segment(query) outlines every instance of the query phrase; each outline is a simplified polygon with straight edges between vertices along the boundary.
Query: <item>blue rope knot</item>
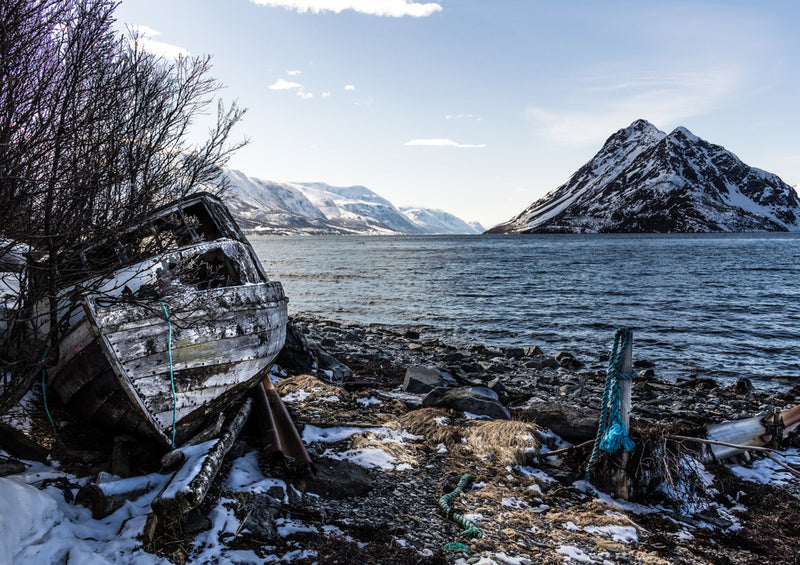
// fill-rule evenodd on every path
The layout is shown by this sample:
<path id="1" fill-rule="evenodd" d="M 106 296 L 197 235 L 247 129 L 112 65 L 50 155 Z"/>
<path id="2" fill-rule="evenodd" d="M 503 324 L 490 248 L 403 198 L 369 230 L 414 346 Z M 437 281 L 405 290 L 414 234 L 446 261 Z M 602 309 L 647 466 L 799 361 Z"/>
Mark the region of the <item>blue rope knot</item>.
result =
<path id="1" fill-rule="evenodd" d="M 635 373 L 627 374 L 622 372 L 622 365 L 625 353 L 632 341 L 632 331 L 627 328 L 620 328 L 616 332 L 608 366 L 597 435 L 594 445 L 586 470 L 585 479 L 589 481 L 589 473 L 599 454 L 599 449 L 612 454 L 620 450 L 631 451 L 635 448 L 635 443 L 628 435 L 619 409 L 621 397 L 620 380 L 633 380 Z"/>

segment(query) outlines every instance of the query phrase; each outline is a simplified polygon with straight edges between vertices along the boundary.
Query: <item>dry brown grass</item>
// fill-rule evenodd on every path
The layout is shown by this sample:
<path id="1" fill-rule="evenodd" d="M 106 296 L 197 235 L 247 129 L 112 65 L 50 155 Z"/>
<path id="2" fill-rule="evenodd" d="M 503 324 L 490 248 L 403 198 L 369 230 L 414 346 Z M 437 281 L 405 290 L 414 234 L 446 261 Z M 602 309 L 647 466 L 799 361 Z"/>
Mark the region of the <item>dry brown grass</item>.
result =
<path id="1" fill-rule="evenodd" d="M 466 444 L 471 450 L 475 457 L 482 459 L 491 459 L 500 465 L 529 465 L 537 459 L 540 446 L 539 436 L 538 432 L 540 428 L 534 424 L 526 422 L 503 420 L 473 420 L 463 433 Z"/>
<path id="2" fill-rule="evenodd" d="M 402 415 L 398 420 L 399 424 L 413 434 L 424 437 L 429 446 L 434 447 L 440 444 L 447 446 L 462 442 L 461 427 L 454 425 L 450 425 L 452 421 L 451 413 L 447 410 L 438 408 L 421 408 Z"/>
<path id="3" fill-rule="evenodd" d="M 538 432 L 540 428 L 534 424 L 527 422 L 500 420 L 460 420 L 457 424 L 449 411 L 436 408 L 424 408 L 411 411 L 399 418 L 399 424 L 414 434 L 423 436 L 430 447 L 435 447 L 442 444 L 450 450 L 452 455 L 462 458 L 471 458 L 491 461 L 500 466 L 511 465 L 529 465 L 537 459 L 540 445 Z"/>
<path id="4" fill-rule="evenodd" d="M 310 394 L 310 399 L 320 397 L 338 396 L 340 399 L 345 400 L 349 398 L 349 394 L 342 388 L 326 384 L 313 375 L 304 374 L 281 380 L 275 386 L 280 395 L 284 396 L 293 392 L 304 391 Z"/>

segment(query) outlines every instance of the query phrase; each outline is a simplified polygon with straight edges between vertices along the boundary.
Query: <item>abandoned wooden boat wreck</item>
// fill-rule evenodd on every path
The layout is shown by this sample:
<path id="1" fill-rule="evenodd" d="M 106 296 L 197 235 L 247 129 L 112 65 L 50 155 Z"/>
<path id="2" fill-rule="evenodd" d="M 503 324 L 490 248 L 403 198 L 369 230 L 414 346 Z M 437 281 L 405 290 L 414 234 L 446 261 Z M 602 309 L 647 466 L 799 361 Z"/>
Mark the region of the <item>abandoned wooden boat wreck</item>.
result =
<path id="1" fill-rule="evenodd" d="M 118 433 L 130 433 L 155 440 L 164 447 L 179 445 L 202 425 L 207 415 L 218 412 L 265 378 L 285 341 L 288 301 L 279 282 L 270 282 L 256 254 L 220 199 L 202 192 L 161 209 L 137 229 L 86 252 L 81 258 L 90 273 L 95 264 L 115 264 L 113 272 L 92 284 L 89 291 L 67 293 L 69 327 L 60 340 L 59 360 L 48 372 L 47 384 L 70 410 L 93 423 Z"/>

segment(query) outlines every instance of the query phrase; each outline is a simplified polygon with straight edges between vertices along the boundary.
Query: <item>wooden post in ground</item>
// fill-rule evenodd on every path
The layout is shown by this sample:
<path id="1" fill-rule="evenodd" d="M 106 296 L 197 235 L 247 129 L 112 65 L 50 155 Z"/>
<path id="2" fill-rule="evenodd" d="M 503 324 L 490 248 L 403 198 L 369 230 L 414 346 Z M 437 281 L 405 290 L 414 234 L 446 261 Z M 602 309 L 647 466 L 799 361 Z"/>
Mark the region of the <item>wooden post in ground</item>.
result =
<path id="1" fill-rule="evenodd" d="M 627 500 L 629 496 L 628 485 L 627 468 L 630 452 L 623 450 L 620 455 L 620 466 L 616 471 L 614 479 L 615 491 L 615 497 Z M 626 432 L 629 430 L 631 406 L 632 404 L 632 380 L 626 379 L 621 379 L 619 383 L 620 389 L 620 411 Z M 632 339 L 624 353 L 622 364 L 620 369 L 621 373 L 628 375 L 632 373 L 633 369 L 632 364 Z"/>

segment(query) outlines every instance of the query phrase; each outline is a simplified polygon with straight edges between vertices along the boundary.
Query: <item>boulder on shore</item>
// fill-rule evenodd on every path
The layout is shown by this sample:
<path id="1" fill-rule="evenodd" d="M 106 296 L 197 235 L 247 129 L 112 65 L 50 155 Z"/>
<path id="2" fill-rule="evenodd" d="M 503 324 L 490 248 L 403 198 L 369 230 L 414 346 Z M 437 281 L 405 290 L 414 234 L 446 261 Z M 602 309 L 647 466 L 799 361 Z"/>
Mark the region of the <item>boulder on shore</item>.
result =
<path id="1" fill-rule="evenodd" d="M 567 408 L 559 402 L 531 402 L 523 411 L 530 421 L 544 428 L 548 428 L 562 438 L 573 443 L 579 443 L 595 438 L 599 422 L 599 411 L 589 408 L 576 405 L 571 405 Z"/>
<path id="2" fill-rule="evenodd" d="M 449 375 L 437 369 L 423 366 L 410 366 L 406 371 L 405 378 L 402 387 L 405 392 L 423 394 L 431 391 L 438 387 L 454 386 L 458 383 Z"/>
<path id="3" fill-rule="evenodd" d="M 447 408 L 481 416 L 488 416 L 495 419 L 510 419 L 511 415 L 507 408 L 485 391 L 494 394 L 491 390 L 484 387 L 463 387 L 459 388 L 437 387 L 430 392 L 422 401 L 423 407 L 436 407 Z"/>

